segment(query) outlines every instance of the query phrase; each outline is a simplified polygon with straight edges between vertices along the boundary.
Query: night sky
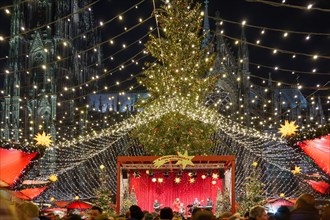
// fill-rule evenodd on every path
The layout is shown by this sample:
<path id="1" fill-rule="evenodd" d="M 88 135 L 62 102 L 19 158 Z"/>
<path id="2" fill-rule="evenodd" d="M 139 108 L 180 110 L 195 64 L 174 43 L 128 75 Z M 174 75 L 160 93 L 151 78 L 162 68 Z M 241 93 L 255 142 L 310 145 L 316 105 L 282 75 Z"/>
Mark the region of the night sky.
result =
<path id="1" fill-rule="evenodd" d="M 316 85 L 326 85 L 324 89 L 314 94 L 325 97 L 329 96 L 330 82 L 330 2 L 326 0 L 313 2 L 313 7 L 322 10 L 310 10 L 286 7 L 277 7 L 258 2 L 239 0 L 209 0 L 209 12 L 211 29 L 215 30 L 214 20 L 215 12 L 219 10 L 220 18 L 224 19 L 223 26 L 224 34 L 227 38 L 235 55 L 237 50 L 234 39 L 241 37 L 241 21 L 246 20 L 245 30 L 247 41 L 251 43 L 249 47 L 250 61 L 250 69 L 253 83 L 262 84 L 262 79 L 256 77 L 268 78 L 268 73 L 272 73 L 272 79 L 295 85 L 299 83 L 303 86 L 301 91 L 307 96 L 316 91 Z M 145 55 L 141 53 L 134 58 L 134 62 L 138 61 L 140 63 L 127 65 L 134 55 L 142 51 L 147 40 L 146 35 L 150 28 L 155 26 L 155 19 L 152 17 L 147 21 L 131 31 L 125 31 L 125 27 L 128 29 L 138 24 L 140 18 L 144 20 L 151 16 L 153 8 L 152 0 L 145 0 L 135 8 L 123 14 L 123 12 L 141 1 L 135 0 L 101 0 L 93 6 L 95 23 L 98 26 L 100 21 L 105 22 L 121 14 L 123 19 L 117 18 L 101 27 L 102 41 L 108 41 L 113 40 L 114 44 L 107 43 L 103 44 L 103 64 L 105 69 L 110 70 L 124 64 L 125 68 L 115 72 L 102 83 L 111 86 L 111 90 L 127 90 L 130 85 L 136 86 L 135 80 L 129 80 L 118 86 L 114 85 L 134 75 L 141 74 L 144 61 L 149 58 L 141 58 Z M 0 36 L 9 36 L 10 16 L 6 15 L 3 6 L 10 5 L 13 1 L 1 0 L 0 6 L 2 10 L 0 14 L 1 23 Z M 8 53 L 7 42 L 0 42 L 0 57 L 4 58 Z M 285 1 L 285 5 L 299 5 L 306 8 L 310 1 Z M 4 60 L 0 59 L 0 71 L 2 75 L 5 69 Z M 273 53 L 274 49 L 288 51 L 285 53 Z M 256 46 L 257 39 L 260 40 L 260 45 L 270 49 L 261 48 Z M 162 2 L 155 0 L 157 8 Z M 319 55 L 318 59 L 312 59 L 315 54 Z M 288 36 L 284 37 L 284 32 L 288 30 Z M 268 29 L 279 29 L 282 31 L 273 31 Z M 321 35 L 313 35 L 312 33 L 324 33 Z M 260 33 L 265 28 L 265 34 Z M 277 65 L 279 70 L 273 70 Z M 282 3 L 281 0 L 272 2 Z M 296 58 L 291 57 L 295 52 Z M 304 32 L 299 34 L 291 32 Z M 309 40 L 305 39 L 310 34 Z M 127 46 L 123 50 L 123 44 Z M 306 56 L 298 54 L 306 54 Z"/>

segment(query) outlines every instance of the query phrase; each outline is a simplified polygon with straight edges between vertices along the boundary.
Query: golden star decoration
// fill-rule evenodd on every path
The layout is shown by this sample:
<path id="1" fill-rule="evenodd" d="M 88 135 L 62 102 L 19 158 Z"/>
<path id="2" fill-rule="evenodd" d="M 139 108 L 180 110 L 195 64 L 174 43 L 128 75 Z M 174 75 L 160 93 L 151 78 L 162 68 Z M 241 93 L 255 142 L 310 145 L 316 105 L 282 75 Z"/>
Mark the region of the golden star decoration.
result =
<path id="1" fill-rule="evenodd" d="M 190 178 L 189 181 L 191 183 L 195 183 L 195 179 L 194 178 Z"/>
<path id="2" fill-rule="evenodd" d="M 219 177 L 220 176 L 216 173 L 213 173 L 212 176 L 213 179 L 218 179 Z"/>
<path id="3" fill-rule="evenodd" d="M 259 164 L 257 162 L 253 162 L 252 165 L 253 166 L 255 167 Z"/>
<path id="4" fill-rule="evenodd" d="M 56 175 L 51 175 L 49 178 L 50 181 L 52 182 L 56 182 L 58 179 Z"/>
<path id="5" fill-rule="evenodd" d="M 193 160 L 194 156 L 189 156 L 187 151 L 183 154 L 179 152 L 178 151 L 178 155 L 169 155 L 160 157 L 152 162 L 156 168 L 158 168 L 167 163 L 173 161 L 177 161 L 176 165 L 182 165 L 183 169 L 185 169 L 187 165 L 195 166 L 194 165 L 192 161 L 192 158 Z"/>
<path id="6" fill-rule="evenodd" d="M 295 134 L 297 130 L 298 126 L 295 125 L 295 121 L 288 122 L 290 121 L 286 120 L 285 119 L 285 124 L 283 125 L 279 125 L 282 127 L 280 128 L 279 129 L 279 133 L 283 134 L 280 136 L 282 137 L 291 136 Z"/>
<path id="7" fill-rule="evenodd" d="M 295 169 L 291 171 L 293 174 L 299 174 L 301 172 L 301 168 L 299 166 L 295 166 Z"/>
<path id="8" fill-rule="evenodd" d="M 183 153 L 182 155 L 179 151 L 178 154 L 178 156 L 179 158 L 176 164 L 179 165 L 181 164 L 183 169 L 186 169 L 184 168 L 188 165 L 194 166 L 193 161 L 192 163 L 192 158 L 193 160 L 194 156 L 188 156 L 188 151 L 185 151 L 184 155 Z"/>
<path id="9" fill-rule="evenodd" d="M 174 182 L 178 184 L 179 183 L 181 182 L 181 178 L 180 177 L 176 177 L 174 181 Z"/>
<path id="10" fill-rule="evenodd" d="M 280 193 L 280 197 L 283 198 L 285 197 L 285 194 L 284 193 Z"/>
<path id="11" fill-rule="evenodd" d="M 42 134 L 39 133 L 35 135 L 34 141 L 35 140 L 37 141 L 36 145 L 40 145 L 44 146 L 49 147 L 50 145 L 53 141 L 51 140 L 51 136 L 46 134 L 44 131 Z"/>

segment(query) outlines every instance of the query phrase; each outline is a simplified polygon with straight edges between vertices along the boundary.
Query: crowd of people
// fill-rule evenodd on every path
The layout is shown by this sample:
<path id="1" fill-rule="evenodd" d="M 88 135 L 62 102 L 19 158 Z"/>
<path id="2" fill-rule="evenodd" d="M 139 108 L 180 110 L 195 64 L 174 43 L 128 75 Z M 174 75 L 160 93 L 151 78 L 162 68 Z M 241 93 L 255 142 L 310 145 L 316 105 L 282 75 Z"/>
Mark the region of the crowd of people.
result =
<path id="1" fill-rule="evenodd" d="M 154 212 L 150 213 L 147 211 L 143 211 L 138 205 L 133 205 L 128 209 L 126 214 L 117 216 L 110 216 L 106 213 L 103 212 L 101 208 L 95 206 L 88 210 L 88 215 L 81 215 L 77 213 L 68 215 L 61 218 L 53 213 L 44 214 L 40 214 L 38 206 L 35 205 L 31 202 L 23 202 L 14 206 L 4 199 L 1 199 L 0 206 L 0 220 L 57 220 L 61 219 L 66 220 L 79 220 L 83 219 L 94 220 L 184 220 L 185 217 L 170 207 L 161 208 L 159 212 Z M 212 209 L 194 208 L 189 219 L 192 220 L 240 220 L 244 219 L 249 220 L 330 220 L 330 208 L 329 203 L 321 208 L 323 209 L 317 209 L 315 206 L 315 198 L 309 194 L 302 194 L 297 200 L 292 210 L 285 206 L 279 207 L 276 213 L 269 213 L 265 207 L 257 205 L 250 208 L 250 210 L 242 216 L 238 213 L 225 212 L 219 216 L 215 216 L 212 211 Z"/>

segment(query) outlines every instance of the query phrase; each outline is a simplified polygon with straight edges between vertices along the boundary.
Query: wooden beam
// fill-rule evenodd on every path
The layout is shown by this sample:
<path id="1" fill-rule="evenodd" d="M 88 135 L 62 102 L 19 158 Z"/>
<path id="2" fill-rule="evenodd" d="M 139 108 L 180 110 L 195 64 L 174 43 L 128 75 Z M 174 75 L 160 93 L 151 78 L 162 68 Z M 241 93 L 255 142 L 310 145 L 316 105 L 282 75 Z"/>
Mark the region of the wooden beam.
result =
<path id="1" fill-rule="evenodd" d="M 117 161 L 117 187 L 116 202 L 116 211 L 119 216 L 120 212 L 120 187 L 121 181 L 120 182 L 121 177 L 120 179 L 121 175 L 121 165 L 120 161 Z"/>
<path id="2" fill-rule="evenodd" d="M 232 204 L 232 213 L 234 214 L 236 211 L 235 196 L 235 161 L 234 159 L 231 163 L 232 173 L 231 178 L 232 188 L 231 192 Z"/>

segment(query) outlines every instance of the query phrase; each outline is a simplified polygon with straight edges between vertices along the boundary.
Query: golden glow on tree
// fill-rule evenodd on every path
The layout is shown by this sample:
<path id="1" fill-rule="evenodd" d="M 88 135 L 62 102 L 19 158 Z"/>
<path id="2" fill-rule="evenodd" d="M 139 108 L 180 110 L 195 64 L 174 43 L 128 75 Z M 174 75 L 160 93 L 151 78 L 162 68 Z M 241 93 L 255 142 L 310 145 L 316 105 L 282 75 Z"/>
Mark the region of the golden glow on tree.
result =
<path id="1" fill-rule="evenodd" d="M 148 89 L 150 93 L 150 97 L 139 102 L 138 105 L 146 111 L 150 108 L 165 108 L 162 103 L 170 101 L 177 104 L 179 109 L 190 108 L 192 114 L 196 114 L 204 102 L 206 96 L 212 89 L 216 78 L 212 77 L 206 77 L 207 73 L 213 65 L 214 56 L 209 55 L 207 47 L 202 49 L 201 47 L 204 36 L 200 34 L 203 16 L 200 14 L 201 6 L 198 2 L 193 8 L 189 0 L 176 0 L 171 2 L 171 7 L 163 6 L 157 13 L 160 25 L 162 31 L 159 37 L 150 34 L 149 40 L 146 44 L 146 48 L 149 54 L 155 58 L 156 62 L 150 62 L 145 64 L 146 68 L 144 72 L 144 77 L 139 77 L 139 82 Z M 173 111 L 166 113 L 159 118 L 151 121 L 144 125 L 139 127 L 132 132 L 132 136 L 138 139 L 148 153 L 155 155 L 167 155 L 174 154 L 188 150 L 192 154 L 199 154 L 201 155 L 210 154 L 213 144 L 210 138 L 215 131 L 214 126 L 204 124 L 202 121 L 193 119 L 173 108 Z M 179 100 L 185 100 L 182 104 Z"/>

